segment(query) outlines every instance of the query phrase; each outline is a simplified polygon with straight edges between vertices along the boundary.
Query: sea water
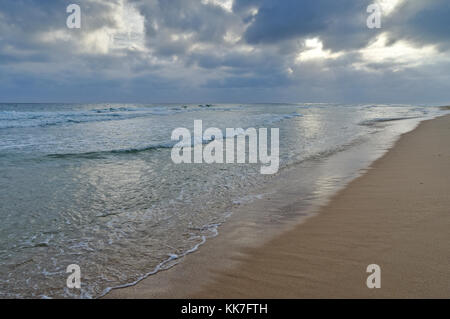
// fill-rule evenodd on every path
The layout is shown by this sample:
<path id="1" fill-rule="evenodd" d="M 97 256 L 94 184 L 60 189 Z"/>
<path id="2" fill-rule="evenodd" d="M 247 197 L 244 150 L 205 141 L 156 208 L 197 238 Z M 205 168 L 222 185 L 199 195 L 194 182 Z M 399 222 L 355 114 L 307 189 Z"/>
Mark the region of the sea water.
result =
<path id="1" fill-rule="evenodd" d="M 213 105 L 77 104 L 0 104 L 0 298 L 18 297 L 51 298 L 59 297 L 94 298 L 103 295 L 112 288 L 134 284 L 144 277 L 174 265 L 181 257 L 198 249 L 208 237 L 217 235 L 217 227 L 225 222 L 236 204 L 257 199 L 253 191 L 262 185 L 268 186 L 275 176 L 260 175 L 260 164 L 174 164 L 171 159 L 172 131 L 180 126 L 192 130 L 195 120 L 202 120 L 204 128 L 279 128 L 280 144 L 280 172 L 305 162 L 312 164 L 363 145 L 388 145 L 399 135 L 415 127 L 420 121 L 437 116 L 445 112 L 436 107 L 400 105 L 298 104 Z M 66 267 L 72 264 L 80 265 L 82 275 L 82 290 L 66 288 Z M 310 178 L 303 183 L 313 183 Z"/>

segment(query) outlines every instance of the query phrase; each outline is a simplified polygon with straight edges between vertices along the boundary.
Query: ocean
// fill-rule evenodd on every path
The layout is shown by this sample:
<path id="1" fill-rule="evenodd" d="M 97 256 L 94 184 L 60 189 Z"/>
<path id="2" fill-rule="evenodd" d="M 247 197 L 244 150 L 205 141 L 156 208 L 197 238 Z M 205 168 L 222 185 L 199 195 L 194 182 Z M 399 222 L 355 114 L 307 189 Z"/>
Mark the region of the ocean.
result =
<path id="1" fill-rule="evenodd" d="M 404 105 L 282 104 L 220 104 L 216 105 L 148 104 L 10 104 L 0 104 L 0 298 L 98 298 L 114 288 L 131 285 L 148 276 L 175 265 L 184 256 L 197 250 L 209 238 L 220 233 L 220 225 L 227 222 L 237 205 L 257 200 L 265 194 L 257 192 L 263 186 L 267 189 L 278 176 L 290 168 L 307 163 L 309 167 L 343 153 L 364 150 L 358 157 L 367 160 L 346 163 L 346 169 L 327 169 L 323 174 L 340 179 L 351 176 L 389 148 L 400 135 L 413 129 L 423 120 L 434 118 L 446 112 L 436 107 Z M 195 120 L 203 120 L 203 128 L 279 128 L 280 146 L 280 168 L 276 175 L 261 175 L 260 164 L 174 164 L 171 158 L 172 148 L 176 142 L 171 139 L 172 130 L 181 127 L 193 130 Z M 82 290 L 66 288 L 67 265 L 79 264 L 82 275 Z M 307 198 L 324 196 L 314 186 L 320 177 L 310 174 L 297 189 Z M 192 140 L 192 144 L 206 145 L 211 141 Z"/>

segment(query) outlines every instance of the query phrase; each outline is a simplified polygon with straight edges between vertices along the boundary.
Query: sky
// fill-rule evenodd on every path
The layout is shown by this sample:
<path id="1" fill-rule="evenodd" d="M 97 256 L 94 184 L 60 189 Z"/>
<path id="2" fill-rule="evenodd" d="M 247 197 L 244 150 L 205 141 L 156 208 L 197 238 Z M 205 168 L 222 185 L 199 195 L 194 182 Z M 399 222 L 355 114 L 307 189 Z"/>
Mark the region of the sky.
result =
<path id="1" fill-rule="evenodd" d="M 359 103 L 450 104 L 450 0 L 108 0 L 0 0 L 0 102 L 36 102 L 203 103 L 312 102 Z M 65 23 L 69 15 L 65 9 L 73 3 L 81 7 L 81 28 L 69 29 Z M 368 6 L 374 3 L 382 9 L 381 28 L 367 28 Z"/>

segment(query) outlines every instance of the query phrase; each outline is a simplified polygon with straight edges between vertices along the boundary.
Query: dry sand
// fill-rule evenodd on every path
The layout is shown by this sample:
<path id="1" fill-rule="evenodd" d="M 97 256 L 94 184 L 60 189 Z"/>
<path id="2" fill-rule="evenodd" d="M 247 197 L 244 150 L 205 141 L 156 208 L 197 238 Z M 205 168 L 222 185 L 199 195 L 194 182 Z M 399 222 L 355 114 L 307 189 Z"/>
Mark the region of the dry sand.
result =
<path id="1" fill-rule="evenodd" d="M 433 120 L 424 122 L 415 130 L 404 135 L 389 152 L 373 164 L 368 172 L 350 183 L 313 217 L 260 246 L 239 248 L 229 239 L 228 248 L 234 253 L 230 256 L 220 256 L 212 239 L 198 253 L 188 256 L 183 263 L 167 271 L 151 277 L 132 287 L 112 291 L 106 298 L 151 298 L 155 297 L 234 298 L 450 298 L 450 115 Z M 369 264 L 378 264 L 381 268 L 381 289 L 368 289 L 366 285 L 367 276 L 366 269 Z M 234 238 L 232 232 L 228 232 L 228 239 Z"/>

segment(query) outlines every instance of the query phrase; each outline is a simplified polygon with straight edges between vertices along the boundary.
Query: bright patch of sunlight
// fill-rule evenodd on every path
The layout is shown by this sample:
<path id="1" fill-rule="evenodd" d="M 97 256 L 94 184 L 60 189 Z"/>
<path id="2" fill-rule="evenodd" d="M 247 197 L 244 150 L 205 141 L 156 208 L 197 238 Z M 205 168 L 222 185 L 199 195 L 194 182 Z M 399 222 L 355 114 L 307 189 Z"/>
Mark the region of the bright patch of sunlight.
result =
<path id="1" fill-rule="evenodd" d="M 306 50 L 300 52 L 296 59 L 297 62 L 303 62 L 312 60 L 327 59 L 334 59 L 342 55 L 339 53 L 332 53 L 331 50 L 324 50 L 322 41 L 318 38 L 313 38 L 305 40 L 305 44 Z"/>

